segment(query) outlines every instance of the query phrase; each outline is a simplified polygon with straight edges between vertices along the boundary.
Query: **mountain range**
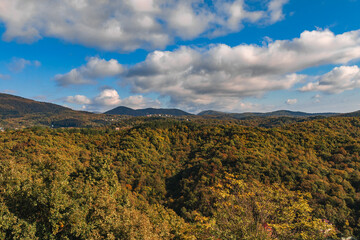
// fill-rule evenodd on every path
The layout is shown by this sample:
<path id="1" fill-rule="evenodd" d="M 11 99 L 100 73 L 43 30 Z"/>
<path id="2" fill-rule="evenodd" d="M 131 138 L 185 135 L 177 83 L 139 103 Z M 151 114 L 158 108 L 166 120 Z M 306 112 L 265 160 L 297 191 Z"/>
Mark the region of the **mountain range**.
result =
<path id="1" fill-rule="evenodd" d="M 326 117 L 340 115 L 337 113 L 309 113 L 297 111 L 281 110 L 270 112 L 263 113 L 257 112 L 234 113 L 228 113 L 210 110 L 205 111 L 201 112 L 197 115 L 202 116 L 211 116 L 224 117 L 228 117 L 238 119 L 242 119 L 254 117 L 305 117 L 309 117 L 322 116 Z"/>
<path id="2" fill-rule="evenodd" d="M 188 116 L 199 117 L 209 119 L 226 119 L 247 120 L 263 118 L 282 118 L 305 119 L 317 117 L 329 117 L 333 116 L 350 117 L 355 117 L 360 116 L 360 111 L 348 113 L 334 113 L 330 112 L 326 113 L 309 113 L 296 111 L 282 110 L 263 113 L 257 112 L 231 113 L 209 110 L 201 112 L 195 115 L 179 109 L 153 108 L 139 109 L 134 109 L 124 106 L 120 106 L 105 112 L 104 114 L 97 114 L 88 112 L 72 110 L 72 109 L 52 103 L 35 101 L 21 97 L 3 93 L 0 93 L 0 119 L 23 118 L 19 122 L 28 120 L 30 115 L 32 120 L 36 117 L 36 122 L 45 125 L 50 125 L 56 121 L 61 121 L 60 126 L 74 126 L 81 126 L 88 125 L 90 120 L 91 123 L 99 124 L 101 121 L 101 125 L 106 124 L 112 120 L 111 119 L 117 116 L 173 116 L 177 117 L 182 116 Z M 80 121 L 84 122 L 82 125 L 78 123 Z M 67 124 L 63 124 L 64 120 Z"/>
<path id="3" fill-rule="evenodd" d="M 182 116 L 191 115 L 193 115 L 189 113 L 178 109 L 173 109 L 155 108 L 137 109 L 135 110 L 124 106 L 120 106 L 106 112 L 104 114 L 119 115 L 142 116 L 157 115 Z"/>
<path id="4" fill-rule="evenodd" d="M 226 118 L 243 119 L 255 117 L 301 117 L 303 118 L 320 116 L 327 117 L 341 115 L 338 113 L 309 113 L 297 111 L 281 110 L 270 112 L 263 113 L 257 112 L 234 113 L 230 113 L 211 110 L 206 110 L 208 111 L 203 111 L 195 115 L 205 117 Z M 141 116 L 161 115 L 182 116 L 189 116 L 194 114 L 189 113 L 182 110 L 176 109 L 167 109 L 163 108 L 155 109 L 157 108 L 135 109 L 137 110 L 124 106 L 120 106 L 115 108 L 104 113 L 105 114 L 118 115 Z M 353 115 L 357 115 L 358 113 L 354 111 Z"/>

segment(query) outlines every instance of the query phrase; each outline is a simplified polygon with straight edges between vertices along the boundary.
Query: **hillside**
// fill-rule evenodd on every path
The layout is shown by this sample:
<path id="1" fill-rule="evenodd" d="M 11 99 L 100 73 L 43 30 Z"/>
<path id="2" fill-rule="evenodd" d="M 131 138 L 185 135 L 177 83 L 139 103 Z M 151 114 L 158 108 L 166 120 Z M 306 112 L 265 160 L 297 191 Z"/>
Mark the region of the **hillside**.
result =
<path id="1" fill-rule="evenodd" d="M 36 101 L 16 96 L 8 94 L 0 93 L 0 113 L 1 117 L 16 117 L 23 116 L 27 114 L 45 113 L 52 114 L 56 114 L 72 112 L 73 110 L 62 106 L 50 103 Z"/>
<path id="2" fill-rule="evenodd" d="M 335 237 L 360 236 L 360 156 L 360 118 L 333 117 L 286 125 L 270 129 L 223 124 L 204 121 L 200 123 L 174 120 L 170 118 L 159 120 L 148 118 L 143 122 L 124 128 L 82 129 L 50 129 L 36 128 L 0 133 L 0 184 L 1 188 L 0 197 L 0 237 L 7 239 L 19 238 L 30 239 L 191 239 L 338 239 Z"/>
<path id="3" fill-rule="evenodd" d="M 108 125 L 122 120 L 125 117 L 117 116 L 108 117 L 102 114 L 95 114 L 83 111 L 77 111 L 55 104 L 44 102 L 40 102 L 8 94 L 0 94 L 0 128 L 23 128 L 35 126 L 60 127 L 96 127 Z"/>
<path id="4" fill-rule="evenodd" d="M 360 111 L 356 111 L 354 112 L 346 113 L 338 115 L 341 117 L 360 117 Z"/>
<path id="5" fill-rule="evenodd" d="M 358 116 L 358 112 L 344 114 L 326 113 L 310 113 L 286 111 L 277 111 L 265 113 L 227 113 L 211 110 L 202 112 L 197 115 L 193 115 L 178 109 L 157 109 L 151 108 L 135 110 L 127 107 L 121 106 L 111 110 L 103 114 L 97 114 L 81 111 L 75 111 L 65 107 L 50 103 L 36 101 L 7 94 L 0 94 L 0 127 L 5 128 L 23 128 L 35 126 L 44 126 L 57 128 L 62 127 L 102 127 L 121 122 L 123 126 L 128 125 L 132 125 L 137 122 L 147 122 L 146 117 L 171 117 L 183 120 L 201 123 L 224 124 L 236 124 L 246 126 L 271 128 L 275 127 L 279 127 L 290 124 L 335 116 L 349 117 Z M 134 117 L 138 119 L 130 119 Z"/>
<path id="6" fill-rule="evenodd" d="M 338 115 L 337 113 L 309 113 L 296 111 L 282 110 L 275 111 L 271 112 L 262 113 L 256 112 L 234 113 L 228 113 L 210 110 L 205 111 L 201 112 L 198 115 L 200 116 L 209 117 L 213 116 L 219 118 L 226 118 L 242 119 L 256 117 L 296 117 L 303 118 L 321 116 L 326 117 Z"/>
<path id="7" fill-rule="evenodd" d="M 127 107 L 121 106 L 115 108 L 104 113 L 104 114 L 119 115 L 139 116 L 158 115 L 180 116 L 184 116 L 191 115 L 191 114 L 181 110 L 177 109 L 151 108 L 141 109 L 137 109 L 135 110 Z"/>

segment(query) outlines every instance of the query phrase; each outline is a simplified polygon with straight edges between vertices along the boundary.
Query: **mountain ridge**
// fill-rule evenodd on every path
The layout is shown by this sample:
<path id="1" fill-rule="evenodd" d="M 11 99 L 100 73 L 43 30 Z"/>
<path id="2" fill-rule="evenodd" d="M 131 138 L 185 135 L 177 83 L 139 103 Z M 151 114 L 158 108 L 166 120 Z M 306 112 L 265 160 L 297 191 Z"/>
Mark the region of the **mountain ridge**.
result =
<path id="1" fill-rule="evenodd" d="M 203 111 L 197 114 L 192 114 L 180 109 L 172 108 L 154 108 L 134 109 L 124 106 L 119 106 L 107 111 L 103 114 L 114 115 L 141 116 L 165 115 L 163 116 L 199 116 L 205 118 L 221 118 L 244 119 L 271 117 L 293 117 L 297 118 L 320 117 L 331 117 L 335 116 L 352 117 L 360 116 L 360 111 L 356 111 L 347 113 L 336 113 L 332 112 L 314 113 L 309 113 L 300 111 L 280 110 L 269 112 L 245 112 L 241 113 L 231 112 L 224 112 L 213 110 L 209 110 Z M 3 118 L 19 117 L 30 114 L 46 114 L 50 115 L 55 114 L 55 115 L 71 113 L 74 114 L 78 113 L 85 114 L 96 114 L 91 112 L 73 110 L 73 109 L 56 104 L 38 101 L 22 97 L 4 93 L 0 93 L 0 116 Z"/>
<path id="2" fill-rule="evenodd" d="M 0 115 L 14 117 L 22 116 L 26 114 L 39 113 L 58 113 L 73 112 L 74 110 L 63 106 L 51 103 L 37 101 L 22 97 L 4 93 L 0 93 Z"/>
<path id="3" fill-rule="evenodd" d="M 325 117 L 341 115 L 338 113 L 327 112 L 323 113 L 310 113 L 298 111 L 282 110 L 278 110 L 270 112 L 265 112 L 263 113 L 259 112 L 255 112 L 233 113 L 229 113 L 218 111 L 211 110 L 208 110 L 198 113 L 199 116 L 205 116 L 203 117 L 210 116 L 225 117 L 229 117 L 238 119 L 242 119 L 250 117 L 309 117 L 323 116 Z"/>
<path id="4" fill-rule="evenodd" d="M 191 114 L 182 110 L 173 108 L 152 108 L 138 109 L 134 109 L 123 106 L 120 106 L 115 108 L 108 111 L 104 112 L 104 114 L 117 115 L 123 115 L 138 116 L 159 115 L 184 116 L 189 116 L 193 114 Z"/>

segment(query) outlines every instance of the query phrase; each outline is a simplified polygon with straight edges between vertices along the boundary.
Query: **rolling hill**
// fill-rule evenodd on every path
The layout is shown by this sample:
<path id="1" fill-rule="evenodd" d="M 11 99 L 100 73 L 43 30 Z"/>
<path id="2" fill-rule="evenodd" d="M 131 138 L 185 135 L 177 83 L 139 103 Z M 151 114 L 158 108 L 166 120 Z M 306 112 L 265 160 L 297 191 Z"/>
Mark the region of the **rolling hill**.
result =
<path id="1" fill-rule="evenodd" d="M 54 114 L 74 112 L 72 109 L 68 108 L 58 105 L 50 103 L 36 101 L 16 96 L 8 94 L 0 93 L 0 115 L 4 117 L 18 117 L 23 116 L 27 114 L 42 113 L 49 113 Z"/>
<path id="2" fill-rule="evenodd" d="M 116 120 L 114 116 L 110 119 L 104 115 L 81 111 L 76 111 L 66 107 L 55 104 L 45 102 L 41 102 L 8 94 L 0 93 L 0 127 L 7 128 L 23 128 L 35 126 L 44 126 L 57 128 L 58 127 L 90 127 L 107 125 Z"/>
<path id="3" fill-rule="evenodd" d="M 139 116 L 158 115 L 163 115 L 180 116 L 193 115 L 191 114 L 186 112 L 178 109 L 170 109 L 158 108 L 160 109 L 155 108 L 137 109 L 132 109 L 127 107 L 121 106 L 120 106 L 106 112 L 105 113 L 105 114 L 116 115 L 120 115 Z"/>
<path id="4" fill-rule="evenodd" d="M 205 116 L 225 117 L 238 119 L 242 119 L 254 117 L 300 117 L 302 118 L 311 117 L 321 116 L 326 117 L 339 115 L 336 113 L 309 113 L 297 111 L 281 110 L 270 112 L 263 113 L 257 112 L 234 113 L 228 113 L 210 110 L 205 111 L 201 112 L 197 115 L 207 117 Z"/>
<path id="5" fill-rule="evenodd" d="M 360 111 L 356 111 L 354 112 L 353 112 L 341 114 L 338 116 L 345 117 L 360 117 Z"/>

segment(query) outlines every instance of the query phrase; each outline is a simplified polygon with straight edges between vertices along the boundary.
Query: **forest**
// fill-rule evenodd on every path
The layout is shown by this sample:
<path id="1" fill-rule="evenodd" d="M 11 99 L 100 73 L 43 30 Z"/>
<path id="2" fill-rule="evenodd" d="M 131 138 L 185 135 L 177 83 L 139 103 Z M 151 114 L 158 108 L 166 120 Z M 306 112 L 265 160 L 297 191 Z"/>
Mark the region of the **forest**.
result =
<path id="1" fill-rule="evenodd" d="M 329 117 L 300 122 L 290 122 L 264 128 L 255 123 L 245 127 L 238 122 L 207 120 L 190 121 L 171 118 L 134 118 L 127 123 L 123 122 L 103 127 L 81 128 L 65 128 L 31 127 L 18 130 L 8 129 L 0 133 L 0 239 L 213 239 L 270 239 L 339 239 L 352 236 L 360 238 L 360 117 Z"/>

